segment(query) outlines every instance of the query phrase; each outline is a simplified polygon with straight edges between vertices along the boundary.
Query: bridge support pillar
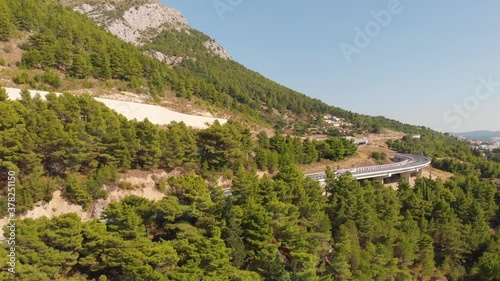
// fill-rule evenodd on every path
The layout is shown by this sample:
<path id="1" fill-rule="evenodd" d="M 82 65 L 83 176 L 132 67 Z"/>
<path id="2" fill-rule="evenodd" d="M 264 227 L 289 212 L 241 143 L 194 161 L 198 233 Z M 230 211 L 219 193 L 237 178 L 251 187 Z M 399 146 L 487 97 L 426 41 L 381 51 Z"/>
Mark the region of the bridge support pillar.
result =
<path id="1" fill-rule="evenodd" d="M 417 177 L 422 177 L 422 173 L 424 171 L 421 169 L 420 168 L 417 172 Z"/>
<path id="2" fill-rule="evenodd" d="M 410 181 L 411 173 L 409 172 L 405 172 L 407 173 L 402 173 L 401 172 L 400 177 L 406 179 L 406 181 L 410 182 L 408 181 Z"/>
<path id="3" fill-rule="evenodd" d="M 384 176 L 379 177 L 373 178 L 373 180 L 382 181 L 380 182 L 384 183 L 384 179 L 387 177 Z"/>

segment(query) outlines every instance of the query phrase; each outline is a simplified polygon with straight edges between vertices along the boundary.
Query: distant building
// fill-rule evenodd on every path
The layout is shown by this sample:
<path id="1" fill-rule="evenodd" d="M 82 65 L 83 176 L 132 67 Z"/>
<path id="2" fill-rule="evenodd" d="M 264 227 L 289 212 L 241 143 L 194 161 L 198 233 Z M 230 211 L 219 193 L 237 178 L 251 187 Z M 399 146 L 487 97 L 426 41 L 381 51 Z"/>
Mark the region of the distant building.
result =
<path id="1" fill-rule="evenodd" d="M 358 139 L 353 137 L 347 136 L 348 137 L 344 137 L 349 140 L 353 140 L 354 143 L 358 145 L 364 145 L 368 144 L 369 140 L 366 138 L 362 139 Z"/>
<path id="2" fill-rule="evenodd" d="M 343 134 L 348 133 L 352 130 L 342 128 L 338 128 L 338 131 L 341 133 L 345 133 Z"/>

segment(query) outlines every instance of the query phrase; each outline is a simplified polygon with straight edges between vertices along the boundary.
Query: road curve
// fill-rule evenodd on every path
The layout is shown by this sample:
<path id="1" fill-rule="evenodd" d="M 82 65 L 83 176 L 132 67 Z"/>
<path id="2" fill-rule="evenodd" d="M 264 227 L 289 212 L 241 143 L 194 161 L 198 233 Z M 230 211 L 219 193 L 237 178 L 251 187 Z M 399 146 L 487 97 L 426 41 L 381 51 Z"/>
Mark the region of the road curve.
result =
<path id="1" fill-rule="evenodd" d="M 335 173 L 337 176 L 347 172 L 351 172 L 352 176 L 358 179 L 375 178 L 383 176 L 391 176 L 392 174 L 396 174 L 410 172 L 414 172 L 429 166 L 431 162 L 430 158 L 423 156 L 416 155 L 410 154 L 397 154 L 393 157 L 396 161 L 396 162 L 388 164 L 369 166 L 359 167 L 347 169 L 343 169 L 335 171 Z M 308 174 L 305 176 L 315 180 L 322 181 L 326 178 L 326 174 L 324 173 L 318 173 Z"/>

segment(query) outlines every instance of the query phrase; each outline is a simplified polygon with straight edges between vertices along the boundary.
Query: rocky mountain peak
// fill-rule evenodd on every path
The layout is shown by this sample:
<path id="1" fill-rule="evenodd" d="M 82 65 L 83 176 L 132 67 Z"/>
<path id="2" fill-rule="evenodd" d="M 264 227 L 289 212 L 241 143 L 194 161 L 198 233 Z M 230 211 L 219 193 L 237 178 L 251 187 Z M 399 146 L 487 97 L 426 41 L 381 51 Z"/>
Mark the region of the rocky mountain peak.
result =
<path id="1" fill-rule="evenodd" d="M 141 45 L 153 38 L 166 28 L 173 28 L 179 31 L 189 31 L 190 28 L 187 21 L 179 11 L 163 5 L 154 1 L 116 1 L 112 3 L 102 1 L 89 1 L 85 3 L 78 4 L 73 0 L 73 9 L 78 12 L 86 15 L 100 25 L 103 26 L 116 36 L 125 41 L 137 45 Z"/>
<path id="2" fill-rule="evenodd" d="M 164 29 L 172 29 L 189 34 L 191 29 L 188 22 L 178 10 L 168 7 L 154 0 L 134 0 L 130 1 L 120 0 L 111 1 L 101 0 L 59 0 L 62 4 L 73 8 L 73 10 L 86 15 L 99 25 L 104 27 L 110 32 L 124 41 L 140 46 L 150 41 L 160 34 Z M 224 59 L 232 59 L 226 51 L 213 40 L 209 40 L 203 44 L 209 53 Z M 169 61 L 171 60 L 163 58 L 160 60 Z M 176 63 L 178 63 L 179 58 L 176 58 Z"/>

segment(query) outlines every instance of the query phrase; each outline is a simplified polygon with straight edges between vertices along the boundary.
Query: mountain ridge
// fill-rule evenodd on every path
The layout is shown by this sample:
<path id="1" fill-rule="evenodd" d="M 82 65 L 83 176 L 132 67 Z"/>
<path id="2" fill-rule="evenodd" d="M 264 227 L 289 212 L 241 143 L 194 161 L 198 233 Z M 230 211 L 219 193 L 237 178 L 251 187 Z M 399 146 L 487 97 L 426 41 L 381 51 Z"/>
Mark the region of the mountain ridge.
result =
<path id="1" fill-rule="evenodd" d="M 451 135 L 464 137 L 477 139 L 482 140 L 491 140 L 494 138 L 500 137 L 500 131 L 484 130 L 476 130 L 474 131 L 464 132 L 454 133 L 450 133 Z"/>

